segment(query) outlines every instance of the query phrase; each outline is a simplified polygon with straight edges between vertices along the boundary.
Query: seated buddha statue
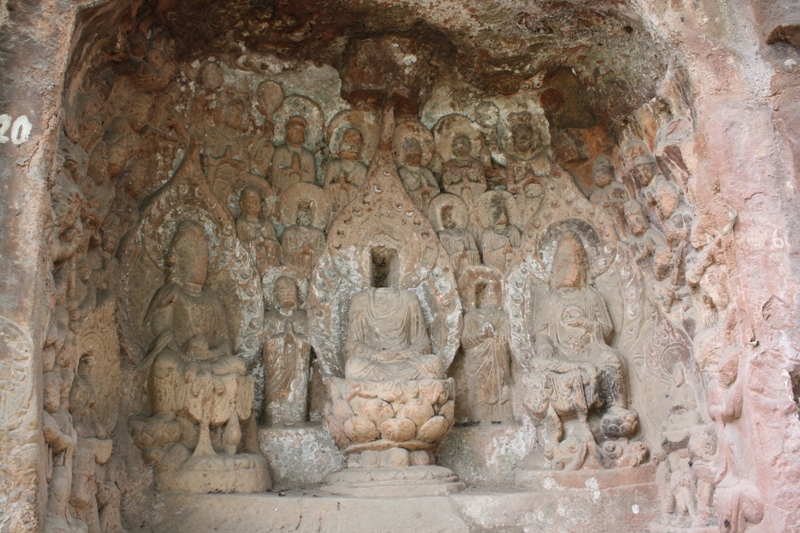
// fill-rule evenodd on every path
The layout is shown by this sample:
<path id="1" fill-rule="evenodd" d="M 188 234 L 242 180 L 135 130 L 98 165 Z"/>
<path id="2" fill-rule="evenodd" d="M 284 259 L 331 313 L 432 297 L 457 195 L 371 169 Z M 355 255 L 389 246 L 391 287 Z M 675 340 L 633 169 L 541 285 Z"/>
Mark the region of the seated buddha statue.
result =
<path id="1" fill-rule="evenodd" d="M 372 285 L 353 296 L 350 303 L 346 340 L 344 348 L 345 360 L 345 378 L 356 381 L 375 381 L 441 379 L 445 373 L 441 359 L 434 354 L 419 300 L 413 292 L 398 288 L 399 280 L 397 269 L 396 251 L 390 248 L 376 247 L 372 249 Z"/>
<path id="2" fill-rule="evenodd" d="M 532 397 L 537 399 L 536 405 L 529 405 L 533 412 L 553 423 L 556 429 L 556 440 L 560 440 L 560 416 L 570 414 L 577 416 L 584 423 L 589 412 L 606 406 L 601 421 L 603 430 L 608 438 L 629 437 L 638 427 L 637 413 L 627 409 L 627 384 L 623 362 L 618 351 L 609 345 L 613 325 L 604 297 L 588 280 L 589 264 L 587 254 L 579 237 L 569 233 L 559 238 L 553 258 L 551 279 L 546 291 L 536 303 L 536 312 L 531 336 L 534 340 L 535 357 L 532 366 L 535 372 Z"/>
<path id="3" fill-rule="evenodd" d="M 252 377 L 246 375 L 246 361 L 232 355 L 226 315 L 221 301 L 215 292 L 205 285 L 208 270 L 209 252 L 204 229 L 197 223 L 183 220 L 171 242 L 166 259 L 167 273 L 166 283 L 154 294 L 143 322 L 154 337 L 153 347 L 145 362 L 152 363 L 149 376 L 149 395 L 152 413 L 174 412 L 200 424 L 199 440 L 193 455 L 213 455 L 215 451 L 211 445 L 209 428 L 226 425 L 223 435 L 224 448 L 227 453 L 234 454 L 241 439 L 239 419 L 249 417 L 252 410 L 254 383 Z"/>

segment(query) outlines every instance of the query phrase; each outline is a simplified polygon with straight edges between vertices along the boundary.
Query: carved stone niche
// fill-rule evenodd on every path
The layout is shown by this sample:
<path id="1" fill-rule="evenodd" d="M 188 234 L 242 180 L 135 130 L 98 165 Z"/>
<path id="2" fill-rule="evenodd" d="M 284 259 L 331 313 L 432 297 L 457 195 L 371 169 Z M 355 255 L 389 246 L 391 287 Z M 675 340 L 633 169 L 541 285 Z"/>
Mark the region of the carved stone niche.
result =
<path id="1" fill-rule="evenodd" d="M 632 407 L 639 402 L 632 394 L 629 352 L 625 347 L 638 340 L 637 312 L 624 298 L 625 254 L 620 252 L 612 219 L 609 215 L 590 203 L 560 169 L 554 167 L 541 206 L 525 230 L 521 246 L 525 259 L 510 271 L 506 279 L 504 302 L 510 323 L 512 352 L 523 375 L 517 377 L 521 383 L 522 402 L 538 429 L 538 446 L 524 462 L 517 475 L 517 483 L 538 486 L 550 478 L 568 486 L 583 487 L 589 476 L 597 479 L 601 488 L 654 481 L 654 465 L 646 464 L 649 451 L 639 432 L 640 414 Z"/>
<path id="2" fill-rule="evenodd" d="M 173 178 L 143 207 L 141 219 L 121 247 L 119 315 L 122 348 L 135 368 L 133 389 L 138 396 L 137 415 L 128 421 L 132 442 L 143 451 L 144 460 L 155 467 L 157 488 L 167 491 L 204 493 L 221 492 L 262 492 L 271 486 L 265 457 L 254 453 L 242 453 L 242 433 L 253 424 L 254 382 L 246 370 L 261 348 L 262 294 L 255 263 L 237 237 L 234 220 L 210 189 L 200 169 L 198 150 L 193 145 Z"/>
<path id="3" fill-rule="evenodd" d="M 324 416 L 334 440 L 347 457 L 347 469 L 328 475 L 325 488 L 329 492 L 368 497 L 416 496 L 445 494 L 463 489 L 463 485 L 449 469 L 434 465 L 434 453 L 454 423 L 454 380 L 444 377 L 460 343 L 461 306 L 448 256 L 436 236 L 436 232 L 405 191 L 391 156 L 392 110 L 385 112 L 380 148 L 366 180 L 357 197 L 339 215 L 331 226 L 325 251 L 313 271 L 307 304 L 310 338 L 327 377 L 330 396 Z"/>

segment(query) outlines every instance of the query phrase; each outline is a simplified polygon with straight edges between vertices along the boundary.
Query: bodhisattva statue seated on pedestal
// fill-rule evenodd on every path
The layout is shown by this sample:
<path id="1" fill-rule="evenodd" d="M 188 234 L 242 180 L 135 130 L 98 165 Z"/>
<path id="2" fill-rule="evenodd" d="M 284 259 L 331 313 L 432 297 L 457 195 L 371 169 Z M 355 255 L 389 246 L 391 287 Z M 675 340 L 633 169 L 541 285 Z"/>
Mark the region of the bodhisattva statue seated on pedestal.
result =
<path id="1" fill-rule="evenodd" d="M 600 419 L 600 431 L 607 440 L 631 437 L 637 431 L 638 421 L 636 413 L 627 409 L 627 392 L 625 370 L 619 353 L 607 343 L 614 330 L 605 300 L 598 290 L 587 281 L 589 266 L 587 255 L 580 238 L 573 234 L 566 234 L 558 241 L 552 264 L 552 272 L 549 286 L 543 296 L 536 299 L 532 333 L 535 355 L 532 361 L 525 403 L 537 419 L 544 421 L 542 439 L 546 444 L 557 444 L 565 436 L 561 417 L 576 417 L 580 423 L 581 431 L 577 438 L 593 449 L 595 442 L 589 429 L 588 419 L 590 412 L 605 408 Z"/>
<path id="2" fill-rule="evenodd" d="M 170 246 L 166 261 L 168 269 L 167 283 L 154 294 L 143 323 L 154 336 L 153 349 L 142 365 L 151 365 L 149 375 L 149 394 L 151 410 L 154 416 L 148 424 L 156 426 L 163 419 L 181 417 L 199 425 L 199 435 L 191 458 L 185 457 L 189 452 L 178 453 L 174 448 L 166 452 L 178 473 L 159 482 L 163 489 L 193 492 L 239 492 L 264 490 L 269 476 L 258 472 L 244 481 L 247 472 L 267 468 L 260 456 L 242 456 L 242 461 L 224 458 L 236 454 L 241 438 L 240 420 L 251 417 L 254 401 L 254 379 L 247 375 L 245 360 L 232 355 L 225 310 L 217 294 L 205 285 L 209 260 L 209 252 L 204 229 L 198 223 L 183 221 L 179 226 Z M 223 427 L 221 446 L 226 455 L 218 456 L 212 444 L 211 429 Z M 224 479 L 220 471 L 238 471 L 239 480 Z M 210 470 L 216 479 L 206 479 Z M 162 464 L 158 470 L 169 470 Z M 175 455 L 188 461 L 176 460 Z"/>
<path id="3" fill-rule="evenodd" d="M 395 251 L 387 248 L 376 248 L 372 250 L 373 264 L 372 286 L 354 295 L 350 304 L 346 342 L 344 348 L 346 361 L 345 368 L 345 378 L 352 380 L 388 381 L 397 380 L 440 379 L 444 373 L 441 359 L 433 353 L 420 304 L 416 295 L 410 291 L 397 288 L 398 280 L 397 272 L 393 269 Z"/>

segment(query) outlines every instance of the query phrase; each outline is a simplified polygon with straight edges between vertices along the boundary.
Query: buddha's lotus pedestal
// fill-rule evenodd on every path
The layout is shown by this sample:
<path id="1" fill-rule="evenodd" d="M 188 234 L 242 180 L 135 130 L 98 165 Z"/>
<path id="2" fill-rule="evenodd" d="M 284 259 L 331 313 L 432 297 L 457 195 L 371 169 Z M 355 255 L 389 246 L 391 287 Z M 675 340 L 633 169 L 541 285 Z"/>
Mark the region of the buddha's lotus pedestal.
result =
<path id="1" fill-rule="evenodd" d="M 434 453 L 453 425 L 455 382 L 451 379 L 430 379 L 415 381 L 353 381 L 341 378 L 331 378 L 329 385 L 330 400 L 326 407 L 325 417 L 329 430 L 338 446 L 346 454 L 348 468 L 327 476 L 325 489 L 335 493 L 363 497 L 392 497 L 441 495 L 460 491 L 465 487 L 453 472 L 446 468 L 434 465 Z"/>

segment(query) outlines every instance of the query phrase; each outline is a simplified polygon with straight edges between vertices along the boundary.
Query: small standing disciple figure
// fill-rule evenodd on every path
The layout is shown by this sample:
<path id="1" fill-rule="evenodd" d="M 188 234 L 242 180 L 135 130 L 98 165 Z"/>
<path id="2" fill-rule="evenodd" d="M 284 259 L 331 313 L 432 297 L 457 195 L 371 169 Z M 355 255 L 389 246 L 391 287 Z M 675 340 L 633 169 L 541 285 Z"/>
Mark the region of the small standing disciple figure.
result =
<path id="1" fill-rule="evenodd" d="M 521 230 L 510 223 L 508 213 L 504 202 L 498 202 L 490 208 L 490 216 L 491 226 L 483 230 L 481 237 L 481 253 L 485 264 L 497 268 L 504 276 L 514 263 L 517 257 L 521 240 Z"/>
<path id="2" fill-rule="evenodd" d="M 465 314 L 462 344 L 465 354 L 468 379 L 470 411 L 469 417 L 472 422 L 485 421 L 495 422 L 505 420 L 511 416 L 510 390 L 509 386 L 510 370 L 509 325 L 506 315 L 502 308 L 500 285 L 499 280 L 476 287 L 476 308 Z"/>
<path id="3" fill-rule="evenodd" d="M 633 239 L 632 243 L 636 249 L 635 260 L 640 263 L 649 262 L 651 257 L 655 254 L 656 250 L 667 245 L 665 237 L 656 229 L 650 226 L 646 216 L 640 204 L 634 200 L 630 200 L 624 203 L 624 213 L 629 232 Z"/>
<path id="4" fill-rule="evenodd" d="M 443 361 L 434 354 L 420 303 L 415 293 L 398 288 L 397 251 L 389 248 L 377 247 L 371 250 L 372 260 L 372 286 L 357 293 L 352 297 L 349 308 L 347 332 L 344 348 L 345 360 L 345 378 L 354 381 L 378 381 L 440 379 L 444 376 Z"/>
<path id="5" fill-rule="evenodd" d="M 587 423 L 589 411 L 605 406 L 601 421 L 601 430 L 608 439 L 631 437 L 638 427 L 638 419 L 635 412 L 627 409 L 627 388 L 623 362 L 618 352 L 608 344 L 613 334 L 613 326 L 605 300 L 597 289 L 588 281 L 589 261 L 584 247 L 578 235 L 568 233 L 559 239 L 553 258 L 551 276 L 546 292 L 536 298 L 531 336 L 534 340 L 534 372 L 528 406 L 537 417 L 545 420 L 545 441 L 560 441 L 564 433 L 560 416 L 575 415 L 582 424 L 587 442 L 593 437 Z"/>
<path id="6" fill-rule="evenodd" d="M 193 457 L 216 454 L 211 442 L 210 429 L 225 425 L 222 438 L 223 450 L 228 454 L 235 454 L 241 439 L 240 419 L 248 419 L 252 412 L 254 388 L 253 378 L 246 375 L 246 361 L 232 355 L 225 310 L 217 294 L 206 286 L 209 257 L 208 243 L 202 226 L 194 222 L 182 221 L 170 245 L 166 261 L 168 268 L 167 282 L 154 294 L 144 319 L 144 324 L 154 337 L 152 350 L 144 363 L 152 362 L 149 384 L 150 402 L 153 413 L 173 413 L 187 417 L 201 427 Z"/>
<path id="7" fill-rule="evenodd" d="M 260 192 L 255 187 L 249 186 L 243 189 L 241 195 L 241 216 L 236 219 L 237 236 L 242 243 L 255 259 L 259 272 L 263 275 L 267 268 L 280 265 L 280 248 L 274 228 L 271 222 L 262 216 L 262 198 Z"/>
<path id="8" fill-rule="evenodd" d="M 542 133 L 533 123 L 533 116 L 530 112 L 514 113 L 509 118 L 511 134 L 511 146 L 506 148 L 507 165 L 506 169 L 507 179 L 507 190 L 511 193 L 516 195 L 524 191 L 526 186 L 532 183 L 543 185 L 543 180 L 549 176 L 552 170 L 552 159 L 549 147 L 544 145 Z"/>
<path id="9" fill-rule="evenodd" d="M 593 173 L 595 188 L 589 198 L 591 202 L 602 207 L 611 215 L 618 233 L 623 238 L 627 237 L 625 226 L 624 204 L 628 199 L 628 193 L 623 184 L 615 180 L 615 171 L 612 161 L 606 156 L 601 155 L 596 158 L 593 165 Z"/>
<path id="10" fill-rule="evenodd" d="M 338 214 L 355 196 L 367 177 L 367 166 L 360 161 L 363 141 L 361 132 L 354 128 L 349 128 L 343 134 L 339 150 L 339 158 L 330 161 L 326 167 L 324 175 L 324 189 L 330 196 L 332 215 Z"/>
<path id="11" fill-rule="evenodd" d="M 296 223 L 288 227 L 282 236 L 281 255 L 283 264 L 294 268 L 306 279 L 310 279 L 312 271 L 325 246 L 326 240 L 324 231 L 313 225 L 314 215 L 314 207 L 312 202 L 308 200 L 301 200 L 298 205 L 296 219 Z"/>
<path id="12" fill-rule="evenodd" d="M 404 155 L 403 164 L 399 169 L 399 173 L 406 190 L 411 198 L 420 210 L 425 212 L 430 202 L 440 191 L 438 184 L 431 170 L 421 165 L 422 159 L 422 148 L 419 142 L 412 137 L 408 137 L 402 145 Z"/>
<path id="13" fill-rule="evenodd" d="M 480 264 L 480 254 L 474 238 L 471 232 L 463 226 L 459 227 L 457 219 L 453 214 L 453 205 L 446 205 L 441 208 L 441 216 L 442 230 L 438 232 L 439 239 L 449 256 L 451 266 L 454 270 L 457 278 L 470 266 L 475 266 Z"/>
<path id="14" fill-rule="evenodd" d="M 316 179 L 316 168 L 313 154 L 304 146 L 307 124 L 306 120 L 299 116 L 293 116 L 287 122 L 285 134 L 285 143 L 276 147 L 272 160 L 270 171 L 270 181 L 278 195 L 295 183 L 304 182 L 314 183 Z"/>
<path id="15" fill-rule="evenodd" d="M 263 348 L 266 368 L 266 413 L 268 425 L 293 425 L 306 421 L 307 415 L 309 371 L 311 347 L 307 339 L 308 321 L 305 311 L 298 309 L 298 288 L 295 280 L 287 276 L 280 276 L 274 284 L 274 293 L 277 306 L 265 314 L 264 321 L 265 340 Z"/>
<path id="16" fill-rule="evenodd" d="M 487 189 L 487 183 L 483 166 L 479 160 L 470 156 L 471 140 L 465 135 L 461 134 L 455 136 L 452 141 L 452 151 L 455 158 L 443 164 L 442 173 L 442 180 L 445 191 L 462 197 L 468 205 L 472 205 L 475 199 Z"/>

